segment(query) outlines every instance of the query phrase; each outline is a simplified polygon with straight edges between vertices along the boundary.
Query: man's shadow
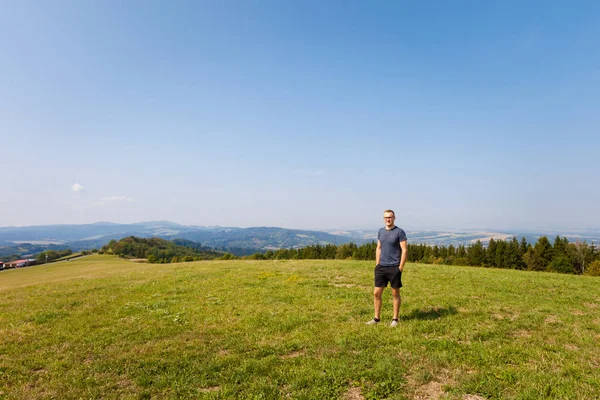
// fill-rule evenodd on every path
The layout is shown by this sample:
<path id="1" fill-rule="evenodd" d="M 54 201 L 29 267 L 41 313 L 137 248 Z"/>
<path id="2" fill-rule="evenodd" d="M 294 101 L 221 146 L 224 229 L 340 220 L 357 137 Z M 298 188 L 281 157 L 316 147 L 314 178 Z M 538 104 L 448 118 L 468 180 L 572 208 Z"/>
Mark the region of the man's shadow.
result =
<path id="1" fill-rule="evenodd" d="M 447 308 L 435 307 L 431 307 L 426 310 L 419 310 L 417 309 L 406 315 L 401 316 L 401 320 L 434 320 L 453 315 L 458 313 L 455 307 L 452 306 Z"/>

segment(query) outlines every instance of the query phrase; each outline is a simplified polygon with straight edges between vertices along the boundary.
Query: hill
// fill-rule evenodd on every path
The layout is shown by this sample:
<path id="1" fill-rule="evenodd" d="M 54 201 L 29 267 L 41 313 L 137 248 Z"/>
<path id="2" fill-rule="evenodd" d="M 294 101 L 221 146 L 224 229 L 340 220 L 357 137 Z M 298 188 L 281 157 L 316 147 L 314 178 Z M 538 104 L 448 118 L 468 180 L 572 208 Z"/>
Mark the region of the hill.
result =
<path id="1" fill-rule="evenodd" d="M 78 225 L 57 225 L 22 227 L 0 227 L 0 257 L 11 254 L 12 249 L 3 251 L 2 244 L 12 247 L 25 244 L 36 248 L 37 252 L 50 248 L 57 249 L 69 248 L 74 251 L 87 250 L 104 246 L 111 240 L 118 240 L 125 237 L 134 236 L 142 238 L 157 237 L 169 240 L 179 238 L 199 242 L 204 246 L 241 255 L 247 255 L 260 251 L 283 248 L 295 248 L 313 244 L 341 244 L 353 241 L 362 243 L 367 240 L 344 235 L 336 235 L 325 232 L 288 229 L 273 227 L 256 227 L 250 228 L 186 226 L 164 221 L 154 221 L 132 224 L 101 223 Z"/>
<path id="2" fill-rule="evenodd" d="M 372 263 L 356 261 L 208 261 L 162 265 L 133 263 L 113 256 L 97 255 L 75 261 L 0 272 L 0 314 L 3 320 L 0 362 L 2 377 L 1 396 L 14 399 L 49 398 L 383 398 L 397 399 L 416 398 L 478 399 L 507 398 L 600 399 L 599 357 L 596 346 L 600 335 L 600 278 L 479 268 L 408 264 L 405 272 L 400 326 L 394 329 L 382 324 L 373 328 L 363 323 L 372 317 Z M 390 318 L 392 308 L 388 292 L 384 295 L 383 318 Z"/>

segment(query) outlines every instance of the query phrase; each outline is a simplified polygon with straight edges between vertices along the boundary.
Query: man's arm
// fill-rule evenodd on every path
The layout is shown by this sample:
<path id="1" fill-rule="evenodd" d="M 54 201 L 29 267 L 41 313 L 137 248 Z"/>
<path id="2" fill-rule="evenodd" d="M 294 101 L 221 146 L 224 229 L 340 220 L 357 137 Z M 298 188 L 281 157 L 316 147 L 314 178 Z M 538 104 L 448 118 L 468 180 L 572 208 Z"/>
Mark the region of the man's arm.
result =
<path id="1" fill-rule="evenodd" d="M 399 268 L 401 272 L 403 271 L 404 267 L 407 257 L 407 240 L 403 240 L 405 241 L 400 242 L 400 246 L 402 250 L 401 260 L 400 263 Z"/>
<path id="2" fill-rule="evenodd" d="M 379 265 L 380 261 L 381 250 L 382 246 L 381 247 L 381 243 L 378 239 L 377 243 L 376 254 L 376 265 Z"/>

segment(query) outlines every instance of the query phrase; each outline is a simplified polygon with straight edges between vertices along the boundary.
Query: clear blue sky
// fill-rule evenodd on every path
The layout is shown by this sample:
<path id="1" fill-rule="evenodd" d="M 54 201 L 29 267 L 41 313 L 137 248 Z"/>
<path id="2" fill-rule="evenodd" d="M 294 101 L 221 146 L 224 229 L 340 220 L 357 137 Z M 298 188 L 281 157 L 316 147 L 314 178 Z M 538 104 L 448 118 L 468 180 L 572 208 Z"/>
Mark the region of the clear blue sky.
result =
<path id="1" fill-rule="evenodd" d="M 10 1 L 3 1 L 0 16 L 0 161 L 0 226 L 60 223 L 171 221 L 186 224 L 234 226 L 275 226 L 310 229 L 379 227 L 384 208 L 396 209 L 398 225 L 412 229 L 430 228 L 565 229 L 600 227 L 600 2 L 594 1 L 373 1 Z"/>

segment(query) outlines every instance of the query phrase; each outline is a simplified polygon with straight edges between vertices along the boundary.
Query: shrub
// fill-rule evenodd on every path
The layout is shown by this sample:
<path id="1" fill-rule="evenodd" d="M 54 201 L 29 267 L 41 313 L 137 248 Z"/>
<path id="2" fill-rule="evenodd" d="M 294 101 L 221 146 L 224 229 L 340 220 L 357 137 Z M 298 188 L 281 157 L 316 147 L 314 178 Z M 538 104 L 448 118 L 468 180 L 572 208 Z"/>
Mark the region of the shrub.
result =
<path id="1" fill-rule="evenodd" d="M 248 260 L 265 260 L 267 259 L 265 255 L 261 253 L 255 253 L 247 257 Z"/>
<path id="2" fill-rule="evenodd" d="M 468 259 L 464 257 L 459 257 L 454 259 L 452 265 L 459 266 L 467 266 L 468 264 Z"/>
<path id="3" fill-rule="evenodd" d="M 576 270 L 569 259 L 569 258 L 563 255 L 560 255 L 552 260 L 552 262 L 547 266 L 548 271 L 555 272 L 572 274 L 576 274 Z"/>
<path id="4" fill-rule="evenodd" d="M 597 260 L 593 262 L 585 269 L 585 275 L 594 276 L 600 276 L 600 260 Z"/>

